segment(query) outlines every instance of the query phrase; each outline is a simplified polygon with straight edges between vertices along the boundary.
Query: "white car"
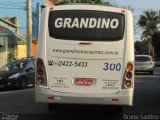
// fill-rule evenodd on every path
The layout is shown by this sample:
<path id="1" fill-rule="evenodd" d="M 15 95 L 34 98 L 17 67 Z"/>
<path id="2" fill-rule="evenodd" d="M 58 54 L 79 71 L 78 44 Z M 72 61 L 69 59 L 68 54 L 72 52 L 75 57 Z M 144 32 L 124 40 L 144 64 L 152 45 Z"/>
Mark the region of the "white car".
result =
<path id="1" fill-rule="evenodd" d="M 155 66 L 155 62 L 154 62 L 152 57 L 149 55 L 135 55 L 135 72 L 149 72 L 152 76 L 153 74 L 153 70 Z"/>

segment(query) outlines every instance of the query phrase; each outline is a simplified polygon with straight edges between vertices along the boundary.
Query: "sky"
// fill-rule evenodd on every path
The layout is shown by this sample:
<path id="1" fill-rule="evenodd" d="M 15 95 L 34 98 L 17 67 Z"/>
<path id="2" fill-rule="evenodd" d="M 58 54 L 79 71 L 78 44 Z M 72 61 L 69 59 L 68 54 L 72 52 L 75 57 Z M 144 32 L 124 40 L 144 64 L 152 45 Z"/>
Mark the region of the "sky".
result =
<path id="1" fill-rule="evenodd" d="M 26 14 L 27 16 L 26 12 L 28 11 L 25 10 L 26 2 L 28 0 L 0 0 L 0 17 L 13 17 L 17 16 L 18 18 L 19 24 L 19 28 L 20 34 L 24 35 L 25 33 L 26 35 L 26 17 L 27 19 Z M 32 11 L 35 10 L 36 6 L 36 3 L 39 2 L 44 3 L 44 0 L 32 0 L 32 9 L 33 7 Z"/>
<path id="2" fill-rule="evenodd" d="M 19 20 L 19 29 L 21 34 L 26 34 L 26 12 L 24 8 L 25 8 L 26 2 L 28 0 L 0 0 L 0 17 L 13 17 L 17 16 Z M 160 9 L 160 0 L 104 0 L 116 4 L 114 5 L 118 5 L 120 7 L 124 7 L 131 6 L 129 7 L 133 8 L 133 12 L 135 21 L 136 24 L 138 19 L 140 14 L 143 14 L 144 11 L 150 9 L 154 10 L 158 12 Z M 141 29 L 138 29 L 136 32 L 135 36 L 135 40 L 140 40 L 141 36 Z M 36 2 L 41 2 L 43 5 L 44 1 L 45 0 L 32 0 L 32 5 L 33 9 L 31 10 L 34 10 Z"/>
<path id="3" fill-rule="evenodd" d="M 136 24 L 137 24 L 138 18 L 139 20 L 140 15 L 144 13 L 144 11 L 148 10 L 152 10 L 151 9 L 155 11 L 159 12 L 160 8 L 160 0 L 107 0 L 110 1 L 112 3 L 114 3 L 119 6 L 122 7 L 132 6 L 130 7 L 133 8 L 133 12 L 135 23 Z M 137 30 L 136 29 L 135 40 L 141 40 L 141 35 L 142 31 L 140 27 L 137 25 L 136 26 Z"/>

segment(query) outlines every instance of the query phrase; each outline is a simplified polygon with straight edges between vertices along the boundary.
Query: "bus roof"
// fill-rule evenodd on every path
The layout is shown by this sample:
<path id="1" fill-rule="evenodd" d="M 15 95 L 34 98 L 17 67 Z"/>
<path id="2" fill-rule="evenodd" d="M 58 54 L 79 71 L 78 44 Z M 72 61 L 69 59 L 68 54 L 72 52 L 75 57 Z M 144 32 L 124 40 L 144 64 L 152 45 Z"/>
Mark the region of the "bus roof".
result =
<path id="1" fill-rule="evenodd" d="M 94 5 L 105 6 L 109 6 L 113 7 L 113 5 L 109 4 L 105 3 L 107 4 L 102 4 L 90 3 L 66 3 L 63 5 Z"/>

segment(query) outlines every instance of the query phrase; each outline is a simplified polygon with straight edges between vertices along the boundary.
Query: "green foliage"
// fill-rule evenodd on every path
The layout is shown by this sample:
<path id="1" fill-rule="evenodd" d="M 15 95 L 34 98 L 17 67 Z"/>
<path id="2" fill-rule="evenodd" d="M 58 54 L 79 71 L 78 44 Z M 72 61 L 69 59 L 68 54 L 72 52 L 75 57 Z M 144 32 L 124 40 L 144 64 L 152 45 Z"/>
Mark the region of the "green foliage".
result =
<path id="1" fill-rule="evenodd" d="M 7 63 L 8 63 L 14 59 L 14 54 L 10 52 L 10 53 L 7 54 Z"/>
<path id="2" fill-rule="evenodd" d="M 155 57 L 160 58 L 160 31 L 158 31 L 154 33 L 152 37 L 152 43 L 154 47 L 155 55 Z"/>
<path id="3" fill-rule="evenodd" d="M 135 45 L 135 50 L 137 53 L 138 54 L 148 54 L 148 45 L 147 47 L 148 44 L 146 40 L 142 41 L 136 41 L 134 47 Z"/>
<path id="4" fill-rule="evenodd" d="M 143 30 L 143 32 L 141 36 L 142 40 L 146 40 L 148 45 L 147 44 L 148 48 L 149 54 L 152 53 L 152 55 L 156 55 L 154 53 L 156 52 L 153 50 L 158 49 L 154 47 L 158 47 L 154 45 L 156 44 L 153 44 L 153 40 L 152 38 L 155 32 L 156 33 L 158 31 L 158 27 L 157 26 L 160 22 L 159 16 L 157 12 L 152 10 L 147 10 L 149 11 L 143 11 L 145 12 L 141 15 L 140 16 L 139 21 L 138 19 L 138 24 Z"/>

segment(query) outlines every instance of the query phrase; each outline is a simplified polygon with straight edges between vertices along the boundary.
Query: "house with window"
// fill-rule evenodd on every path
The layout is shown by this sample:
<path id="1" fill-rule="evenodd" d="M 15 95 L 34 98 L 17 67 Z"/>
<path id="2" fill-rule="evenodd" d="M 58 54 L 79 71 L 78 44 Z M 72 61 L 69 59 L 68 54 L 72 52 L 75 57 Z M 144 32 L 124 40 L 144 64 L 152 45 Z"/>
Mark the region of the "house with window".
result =
<path id="1" fill-rule="evenodd" d="M 0 68 L 6 64 L 7 62 L 13 58 L 19 58 L 26 57 L 26 44 L 27 44 L 26 40 L 23 36 L 18 33 L 18 19 L 15 17 L 11 18 L 0 18 Z"/>

